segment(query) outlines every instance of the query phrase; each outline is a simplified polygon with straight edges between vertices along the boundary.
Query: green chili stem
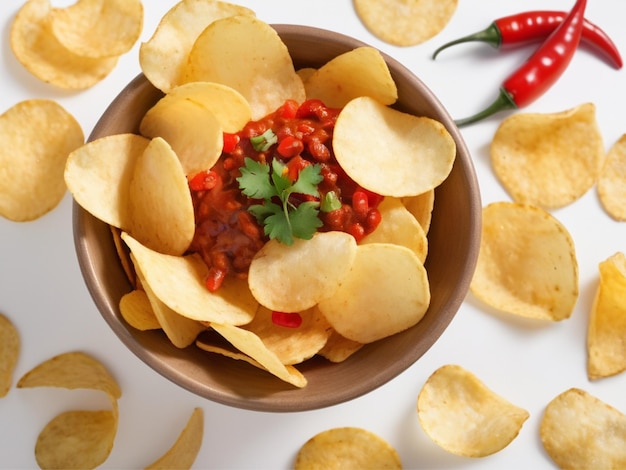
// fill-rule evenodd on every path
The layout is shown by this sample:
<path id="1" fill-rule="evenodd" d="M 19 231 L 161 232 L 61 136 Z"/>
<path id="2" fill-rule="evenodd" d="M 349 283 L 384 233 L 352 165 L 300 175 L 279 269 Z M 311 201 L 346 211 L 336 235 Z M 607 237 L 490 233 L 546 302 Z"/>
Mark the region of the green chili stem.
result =
<path id="1" fill-rule="evenodd" d="M 501 88 L 497 99 L 488 107 L 482 111 L 469 117 L 455 121 L 456 125 L 460 127 L 476 122 L 503 110 L 510 109 L 516 109 L 517 107 L 511 95 L 502 88 Z"/>

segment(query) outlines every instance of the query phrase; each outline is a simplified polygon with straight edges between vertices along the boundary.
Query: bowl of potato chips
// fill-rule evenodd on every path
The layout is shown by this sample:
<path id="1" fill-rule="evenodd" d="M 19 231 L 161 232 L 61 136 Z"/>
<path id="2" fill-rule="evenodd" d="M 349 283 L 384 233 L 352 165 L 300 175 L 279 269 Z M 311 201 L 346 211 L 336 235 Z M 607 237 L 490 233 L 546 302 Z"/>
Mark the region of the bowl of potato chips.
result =
<path id="1" fill-rule="evenodd" d="M 244 7 L 208 1 L 200 13 L 183 1 L 164 16 L 152 38 L 139 50 L 142 74 L 132 80 L 105 111 L 86 144 L 69 155 L 64 178 L 75 200 L 74 231 L 78 259 L 87 287 L 104 319 L 125 345 L 155 371 L 189 391 L 216 402 L 245 409 L 282 412 L 316 409 L 348 401 L 382 386 L 412 365 L 434 344 L 452 320 L 467 293 L 476 262 L 480 235 L 481 201 L 471 159 L 454 121 L 427 86 L 394 59 L 351 37 L 312 27 L 266 24 Z M 190 26 L 184 33 L 174 27 L 182 20 Z"/>

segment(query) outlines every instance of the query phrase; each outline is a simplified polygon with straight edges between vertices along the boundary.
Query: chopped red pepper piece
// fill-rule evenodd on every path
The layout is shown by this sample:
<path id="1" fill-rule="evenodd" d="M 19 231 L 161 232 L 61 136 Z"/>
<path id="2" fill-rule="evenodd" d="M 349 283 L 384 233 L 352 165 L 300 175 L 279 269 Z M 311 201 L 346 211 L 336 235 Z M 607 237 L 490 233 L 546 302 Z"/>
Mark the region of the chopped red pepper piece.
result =
<path id="1" fill-rule="evenodd" d="M 216 186 L 219 181 L 219 176 L 214 170 L 208 170 L 199 172 L 192 177 L 189 181 L 189 187 L 194 191 L 203 191 L 212 189 Z"/>
<path id="2" fill-rule="evenodd" d="M 292 313 L 284 312 L 272 311 L 272 322 L 277 325 L 288 328 L 297 328 L 301 326 L 303 320 L 299 313 Z"/>

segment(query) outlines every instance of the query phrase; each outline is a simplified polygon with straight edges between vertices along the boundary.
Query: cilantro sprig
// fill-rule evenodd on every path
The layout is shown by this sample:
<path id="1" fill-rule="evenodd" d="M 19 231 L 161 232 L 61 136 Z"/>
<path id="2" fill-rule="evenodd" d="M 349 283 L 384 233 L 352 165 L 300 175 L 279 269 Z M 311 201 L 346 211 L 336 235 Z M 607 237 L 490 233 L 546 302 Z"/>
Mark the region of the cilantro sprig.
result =
<path id="1" fill-rule="evenodd" d="M 320 203 L 316 201 L 306 201 L 295 205 L 290 199 L 291 194 L 300 194 L 319 197 L 318 185 L 323 179 L 320 165 L 315 164 L 307 166 L 300 170 L 297 179 L 292 182 L 288 176 L 287 166 L 274 157 L 271 166 L 247 157 L 243 160 L 245 164 L 241 169 L 241 175 L 237 180 L 244 195 L 254 199 L 262 199 L 263 203 L 251 205 L 248 209 L 264 227 L 264 232 L 272 239 L 276 239 L 287 245 L 294 244 L 294 238 L 311 239 L 318 228 L 324 225 L 318 216 Z"/>

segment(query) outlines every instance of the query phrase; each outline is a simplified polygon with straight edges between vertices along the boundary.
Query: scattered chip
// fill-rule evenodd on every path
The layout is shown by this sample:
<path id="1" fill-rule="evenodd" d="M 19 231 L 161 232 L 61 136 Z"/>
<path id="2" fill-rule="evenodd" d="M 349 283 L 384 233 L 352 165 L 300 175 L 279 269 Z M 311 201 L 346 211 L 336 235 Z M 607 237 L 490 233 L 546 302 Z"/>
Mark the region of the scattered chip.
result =
<path id="1" fill-rule="evenodd" d="M 156 329 L 160 329 L 161 326 L 153 311 L 149 300 L 145 291 L 136 289 L 123 295 L 119 303 L 120 312 L 126 322 L 134 328 L 143 331 Z"/>
<path id="2" fill-rule="evenodd" d="M 573 240 L 566 228 L 547 211 L 531 205 L 507 202 L 496 202 L 484 207 L 482 213 L 482 236 L 477 264 L 470 288 L 476 296 L 487 304 L 501 311 L 530 318 L 559 321 L 570 317 L 578 297 L 578 265 Z"/>
<path id="3" fill-rule="evenodd" d="M 63 171 L 69 154 L 84 143 L 84 136 L 80 125 L 73 116 L 55 101 L 40 99 L 30 99 L 16 104 L 0 115 L 0 167 L 2 171 L 0 182 L 0 215 L 12 221 L 29 221 L 41 217 L 59 204 L 66 192 L 66 186 L 63 180 Z"/>
<path id="4" fill-rule="evenodd" d="M 600 280 L 595 299 L 590 316 L 587 341 L 588 357 L 587 372 L 590 379 L 596 379 L 614 375 L 626 370 L 626 310 L 626 257 L 624 253 L 618 252 L 599 264 Z"/>
<path id="5" fill-rule="evenodd" d="M 374 35 L 384 41 L 397 46 L 412 46 L 422 43 L 438 34 L 448 23 L 457 9 L 458 0 L 424 0 L 407 2 L 406 0 L 353 0 L 356 12 L 366 28 Z"/>
<path id="6" fill-rule="evenodd" d="M 417 408 L 419 420 L 426 434 L 443 449 L 454 454 L 469 457 L 484 457 L 500 451 L 515 439 L 529 415 L 527 411 L 511 403 L 495 393 L 490 389 L 472 373 L 457 365 L 445 365 L 436 370 L 427 380 L 418 395 Z"/>
<path id="7" fill-rule="evenodd" d="M 540 426 L 540 437 L 545 450 L 560 469 L 617 469 L 626 467 L 626 415 L 583 390 L 576 388 L 572 388 L 556 396 L 546 407 Z"/>
<path id="8" fill-rule="evenodd" d="M 402 469 L 402 464 L 397 451 L 383 438 L 365 429 L 354 427 L 342 427 L 327 430 L 319 433 L 307 441 L 298 452 L 294 466 L 294 470 L 315 470 L 364 469 L 368 468 L 375 469 Z"/>
<path id="9" fill-rule="evenodd" d="M 543 114 L 535 113 L 517 113 L 503 120 L 496 132 L 490 148 L 492 166 L 501 183 L 515 202 L 531 204 L 548 209 L 552 209 L 566 206 L 579 198 L 595 185 L 603 165 L 605 157 L 603 140 L 596 120 L 595 107 L 592 103 L 587 103 L 563 112 Z"/>
<path id="10" fill-rule="evenodd" d="M 365 188 L 381 195 L 400 197 L 419 195 L 437 186 L 446 179 L 452 168 L 456 155 L 456 144 L 441 122 L 425 117 L 418 117 L 392 109 L 368 97 L 360 97 L 353 100 L 345 106 L 338 116 L 333 137 L 333 147 L 337 161 L 351 178 Z"/>
<path id="11" fill-rule="evenodd" d="M 607 155 L 606 160 L 597 181 L 597 190 L 600 201 L 607 213 L 616 220 L 621 221 L 626 221 L 626 133 L 612 146 Z"/>
<path id="12" fill-rule="evenodd" d="M 0 313 L 0 398 L 7 395 L 13 383 L 13 374 L 20 354 L 21 344 L 19 334 L 15 326 L 8 317 Z"/>

